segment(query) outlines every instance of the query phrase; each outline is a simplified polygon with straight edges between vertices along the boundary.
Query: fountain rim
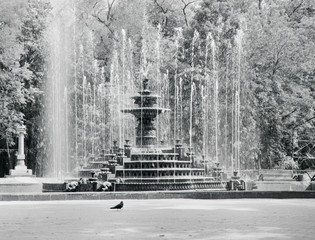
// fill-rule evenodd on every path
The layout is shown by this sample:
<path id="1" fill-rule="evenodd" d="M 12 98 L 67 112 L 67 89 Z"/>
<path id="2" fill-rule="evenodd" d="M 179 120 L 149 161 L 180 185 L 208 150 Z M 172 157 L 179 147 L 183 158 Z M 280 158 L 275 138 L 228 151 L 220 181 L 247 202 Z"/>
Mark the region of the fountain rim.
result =
<path id="1" fill-rule="evenodd" d="M 137 107 L 135 108 L 129 108 L 121 109 L 122 112 L 124 112 L 128 113 L 130 111 L 138 111 L 136 110 L 140 111 L 147 110 L 164 111 L 171 111 L 171 109 L 158 107 Z"/>
<path id="2" fill-rule="evenodd" d="M 178 167 L 166 168 L 158 167 L 160 168 L 133 168 L 117 169 L 117 171 L 128 171 L 132 172 L 147 171 L 156 171 L 163 172 L 176 171 L 176 170 L 184 172 L 191 172 L 189 171 L 195 172 L 199 172 L 204 171 L 204 168 L 182 168 Z M 141 162 L 140 160 L 139 162 Z"/>
<path id="3" fill-rule="evenodd" d="M 135 95 L 131 97 L 132 99 L 139 98 L 161 98 L 161 96 L 155 94 L 153 95 L 149 94 L 151 95 L 147 95 L 139 94 L 140 95 Z"/>

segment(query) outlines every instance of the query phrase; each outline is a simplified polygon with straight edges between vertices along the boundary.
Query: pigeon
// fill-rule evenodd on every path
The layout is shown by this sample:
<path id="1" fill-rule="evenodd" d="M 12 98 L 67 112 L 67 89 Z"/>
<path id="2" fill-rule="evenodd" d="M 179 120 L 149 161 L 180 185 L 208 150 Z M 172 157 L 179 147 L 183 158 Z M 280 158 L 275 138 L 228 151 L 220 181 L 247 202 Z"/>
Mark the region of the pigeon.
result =
<path id="1" fill-rule="evenodd" d="M 122 208 L 124 204 L 122 200 L 120 203 L 115 206 L 110 208 L 111 209 L 122 209 Z"/>

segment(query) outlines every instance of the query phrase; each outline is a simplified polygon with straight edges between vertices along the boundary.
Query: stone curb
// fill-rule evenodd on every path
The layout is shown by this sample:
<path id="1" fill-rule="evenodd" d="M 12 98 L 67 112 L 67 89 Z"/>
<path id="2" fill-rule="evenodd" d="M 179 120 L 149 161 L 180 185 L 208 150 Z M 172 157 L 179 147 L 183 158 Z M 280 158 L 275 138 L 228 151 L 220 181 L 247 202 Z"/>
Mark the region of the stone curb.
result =
<path id="1" fill-rule="evenodd" d="M 242 199 L 247 198 L 260 199 L 281 199 L 304 198 L 315 198 L 315 191 L 166 191 L 162 192 L 91 192 L 59 193 L 40 193 L 6 194 L 4 193 L 0 194 L 0 201 L 48 201 L 71 200 L 99 200 L 122 199 L 172 199 L 176 198 L 197 199 Z"/>

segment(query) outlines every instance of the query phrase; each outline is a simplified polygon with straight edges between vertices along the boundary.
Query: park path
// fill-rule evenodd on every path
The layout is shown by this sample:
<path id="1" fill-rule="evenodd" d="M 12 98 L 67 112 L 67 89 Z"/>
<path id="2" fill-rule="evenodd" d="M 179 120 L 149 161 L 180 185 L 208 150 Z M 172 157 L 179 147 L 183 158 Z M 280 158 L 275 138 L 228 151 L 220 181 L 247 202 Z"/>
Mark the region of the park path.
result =
<path id="1" fill-rule="evenodd" d="M 124 210 L 110 210 L 109 208 L 119 202 L 119 200 L 75 201 L 19 202 L 0 202 L 0 239 L 25 240 L 35 239 L 46 240 L 52 239 L 56 240 L 115 239 L 162 239 L 192 239 L 196 240 L 227 239 L 249 239 L 314 239 L 315 233 L 315 199 L 257 199 L 213 200 L 169 199 L 161 200 L 124 200 Z"/>

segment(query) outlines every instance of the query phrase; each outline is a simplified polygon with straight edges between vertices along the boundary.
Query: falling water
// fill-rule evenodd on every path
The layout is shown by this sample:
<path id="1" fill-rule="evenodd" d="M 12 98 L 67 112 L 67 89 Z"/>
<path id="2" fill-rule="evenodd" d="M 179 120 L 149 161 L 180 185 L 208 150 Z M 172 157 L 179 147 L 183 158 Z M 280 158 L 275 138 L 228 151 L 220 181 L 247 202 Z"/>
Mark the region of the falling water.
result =
<path id="1" fill-rule="evenodd" d="M 191 74 L 190 88 L 191 86 L 190 97 L 190 117 L 189 140 L 189 147 L 191 152 L 192 150 L 192 144 L 193 126 L 193 98 L 195 87 L 194 78 L 195 66 L 194 62 L 195 54 L 195 44 L 197 41 L 199 37 L 199 33 L 196 31 L 195 30 L 191 46 L 191 65 L 192 69 Z M 191 157 L 191 154 L 190 155 Z"/>
<path id="2" fill-rule="evenodd" d="M 148 26 L 144 26 L 142 30 L 142 39 L 141 43 L 142 45 L 141 49 L 140 62 L 140 71 L 139 82 L 140 88 L 138 89 L 142 89 L 142 83 L 141 78 L 146 77 L 144 78 L 148 77 L 149 68 L 148 55 L 148 45 L 146 37 L 146 27 Z M 143 128 L 142 125 L 142 120 L 141 122 L 141 137 L 142 135 Z M 141 96 L 141 98 L 141 106 L 142 106 L 142 102 L 143 100 Z M 141 109 L 141 115 L 143 114 L 142 111 L 142 107 Z M 141 148 L 142 146 L 142 138 L 141 140 Z M 142 171 L 141 174 L 142 176 Z"/>
<path id="3" fill-rule="evenodd" d="M 118 62 L 117 63 L 117 70 L 115 73 L 115 78 L 114 76 L 116 87 L 116 91 L 115 95 L 116 99 L 117 112 L 118 130 L 119 143 L 119 147 L 121 147 L 123 143 L 122 134 L 122 127 L 123 129 L 122 122 L 122 118 L 121 111 L 120 111 L 122 108 L 122 102 L 120 98 L 121 96 L 121 89 L 122 87 L 119 75 L 118 69 Z M 117 56 L 117 62 L 118 60 L 118 58 Z"/>
<path id="4" fill-rule="evenodd" d="M 178 62 L 179 54 L 180 42 L 182 38 L 182 29 L 181 28 L 177 29 L 177 35 L 175 41 L 175 46 L 176 50 L 175 55 L 175 66 L 174 85 L 175 96 L 174 107 L 174 121 L 173 119 L 174 124 L 173 129 L 174 127 L 174 146 L 176 140 L 179 136 L 178 121 L 179 116 L 178 118 L 179 102 L 179 95 L 178 76 Z"/>
<path id="5" fill-rule="evenodd" d="M 169 84 L 169 71 L 167 70 L 165 75 L 164 78 L 164 87 L 163 91 L 164 93 L 164 97 L 165 107 L 169 109 L 170 107 L 170 88 L 168 82 Z M 166 116 L 166 122 L 168 127 L 167 127 L 165 132 L 164 133 L 164 138 L 162 139 L 167 139 L 167 136 L 169 136 L 171 132 L 171 124 L 170 111 Z"/>
<path id="6" fill-rule="evenodd" d="M 86 113 L 87 117 L 86 118 L 87 127 L 86 128 L 87 134 L 86 132 L 87 139 L 86 137 L 87 153 L 87 159 L 88 159 L 90 152 L 91 154 L 93 142 L 92 136 L 93 132 L 93 128 L 92 124 L 93 120 L 93 101 L 92 86 L 90 82 L 87 84 L 86 93 L 86 98 L 87 98 L 86 102 L 87 106 L 85 107 L 87 108 Z M 90 150 L 91 148 L 91 152 Z"/>
<path id="7" fill-rule="evenodd" d="M 214 118 L 215 136 L 215 162 L 217 162 L 219 161 L 218 156 L 218 104 L 219 106 L 218 97 L 218 75 L 217 71 L 216 52 L 216 45 L 214 40 L 211 36 L 211 44 L 212 52 L 211 50 L 212 56 L 213 72 L 214 90 Z"/>
<path id="8" fill-rule="evenodd" d="M 226 68 L 225 81 L 225 113 L 224 132 L 224 161 L 226 169 L 230 169 L 229 163 L 228 158 L 229 160 L 229 156 L 228 135 L 228 129 L 229 125 L 228 114 L 229 110 L 228 97 L 228 86 L 230 74 L 229 64 L 230 56 L 230 51 L 231 47 L 229 43 L 228 47 L 226 61 L 226 65 L 225 70 Z"/>
<path id="9" fill-rule="evenodd" d="M 240 130 L 240 102 L 239 93 L 240 92 L 236 91 L 235 98 L 235 142 L 235 154 L 236 164 L 238 172 L 240 172 L 240 161 L 239 154 L 240 148 L 240 144 L 239 140 L 240 134 L 239 128 Z"/>
<path id="10" fill-rule="evenodd" d="M 179 139 L 183 139 L 183 80 L 180 76 L 179 83 L 179 104 L 180 108 L 179 119 L 180 130 L 179 131 Z"/>
<path id="11" fill-rule="evenodd" d="M 110 146 L 111 148 L 114 138 L 114 64 L 111 64 L 110 77 L 110 86 L 109 84 L 110 91 L 109 98 L 110 96 L 109 102 L 109 106 L 110 124 Z"/>
<path id="12" fill-rule="evenodd" d="M 242 68 L 241 70 L 242 65 L 241 63 L 243 50 L 242 49 L 243 32 L 244 31 L 240 30 L 237 33 L 236 37 L 237 51 L 237 81 L 236 85 L 235 104 L 235 125 L 236 131 L 235 129 L 236 152 L 235 157 L 236 155 L 236 160 L 238 171 L 239 172 L 241 171 L 240 156 L 240 133 L 241 135 L 240 126 L 240 116 L 241 112 L 240 105 L 240 96 L 241 90 L 240 86 L 241 80 L 241 74 Z"/>
<path id="13" fill-rule="evenodd" d="M 122 40 L 121 56 L 122 68 L 122 73 L 121 82 L 122 80 L 121 89 L 121 97 L 122 97 L 121 102 L 121 106 L 123 109 L 126 101 L 126 96 L 125 92 L 126 86 L 125 80 L 126 80 L 126 41 L 126 33 L 124 29 L 123 28 L 121 32 Z M 125 136 L 125 131 L 127 127 L 127 125 L 126 127 L 127 122 L 125 119 L 126 116 L 124 114 L 121 118 L 122 124 L 121 122 L 122 128 L 122 134 L 121 147 L 124 142 Z"/>
<path id="14" fill-rule="evenodd" d="M 83 102 L 82 109 L 83 107 L 83 121 L 82 126 L 83 124 L 82 132 L 83 130 L 82 134 L 83 138 L 82 136 L 83 155 L 83 161 L 85 165 L 86 161 L 87 152 L 86 135 L 86 78 L 83 74 L 82 94 Z M 82 66 L 82 71 L 84 74 L 84 70 Z M 82 65 L 83 67 L 83 64 Z"/>
<path id="15" fill-rule="evenodd" d="M 128 75 L 128 81 L 131 85 L 131 89 L 129 98 L 131 95 L 135 95 L 136 91 L 135 79 L 134 78 L 134 65 L 133 60 L 134 62 L 133 55 L 133 45 L 131 40 L 129 37 L 128 42 L 128 70 L 129 68 Z M 134 117 L 133 116 L 129 116 L 130 126 L 133 130 L 134 131 L 130 131 L 130 134 L 129 139 L 133 139 L 134 143 L 136 142 L 136 130 L 134 126 L 136 125 L 136 121 Z M 131 106 L 131 102 L 129 100 L 128 102 L 129 106 Z M 131 137 L 132 136 L 134 137 Z"/>
<path id="16" fill-rule="evenodd" d="M 210 98 L 210 83 L 208 65 L 208 58 L 209 48 L 211 41 L 211 33 L 208 33 L 206 40 L 205 53 L 204 67 L 205 87 L 205 93 L 202 98 L 203 102 L 204 121 L 203 144 L 203 155 L 205 159 L 209 159 L 209 118 Z"/>
<path id="17" fill-rule="evenodd" d="M 206 128 L 207 124 L 206 119 L 206 99 L 207 95 L 205 93 L 206 88 L 202 85 L 201 88 L 201 100 L 202 116 L 201 115 L 203 125 L 202 130 L 203 128 L 202 137 L 203 141 L 202 142 L 202 155 L 205 156 L 206 156 Z"/>
<path id="18" fill-rule="evenodd" d="M 161 95 L 162 93 L 161 75 L 160 71 L 161 65 L 161 58 L 160 54 L 161 48 L 161 27 L 159 24 L 158 29 L 156 41 L 156 49 L 155 47 L 156 55 L 156 67 L 155 72 L 156 70 L 155 76 L 156 74 L 157 87 L 158 85 L 157 90 L 158 94 Z M 157 142 L 159 143 L 161 139 L 161 130 L 163 122 L 162 123 L 163 118 L 160 117 L 158 113 L 156 119 L 157 125 Z M 160 106 L 162 105 L 161 101 L 162 101 L 161 97 L 159 100 L 158 98 L 158 105 Z"/>
<path id="19" fill-rule="evenodd" d="M 219 66 L 216 43 L 209 33 L 207 37 L 205 47 L 205 60 L 204 64 L 196 63 L 198 59 L 196 55 L 201 53 L 199 34 L 195 31 L 191 46 L 191 73 L 183 77 L 179 71 L 179 60 L 184 57 L 182 42 L 183 38 L 181 29 L 178 30 L 175 41 L 175 56 L 174 88 L 169 86 L 169 76 L 168 72 L 161 74 L 160 70 L 163 65 L 161 58 L 161 52 L 163 48 L 160 32 L 158 34 L 154 45 L 150 46 L 147 38 L 143 40 L 142 45 L 140 71 L 133 65 L 133 48 L 131 40 L 126 35 L 126 31 L 122 30 L 121 35 L 121 49 L 115 45 L 110 70 L 110 83 L 105 80 L 104 67 L 100 72 L 98 67 L 101 63 L 94 62 L 94 77 L 86 73 L 90 71 L 93 62 L 85 56 L 92 50 L 82 46 L 76 51 L 75 27 L 72 22 L 74 18 L 73 2 L 65 3 L 61 0 L 56 0 L 54 13 L 56 17 L 49 28 L 51 33 L 48 38 L 51 45 L 51 56 L 49 70 L 49 77 L 47 86 L 51 91 L 47 94 L 48 116 L 48 127 L 52 142 L 51 157 L 51 175 L 60 177 L 71 169 L 71 163 L 68 152 L 69 144 L 68 136 L 74 129 L 73 138 L 75 139 L 74 160 L 81 156 L 86 161 L 89 153 L 96 154 L 99 147 L 106 148 L 116 139 L 121 147 L 125 139 L 135 138 L 135 121 L 132 117 L 121 114 L 120 109 L 125 107 L 129 108 L 131 103 L 130 96 L 135 94 L 135 89 L 141 88 L 142 79 L 149 74 L 154 74 L 156 91 L 162 96 L 158 103 L 160 107 L 170 108 L 170 91 L 174 92 L 174 106 L 172 128 L 171 123 L 170 113 L 159 116 L 157 134 L 158 140 L 174 140 L 183 138 L 184 92 L 185 92 L 184 83 L 186 79 L 190 80 L 190 98 L 186 100 L 189 107 L 189 147 L 193 147 L 194 98 L 201 96 L 203 132 L 202 154 L 209 159 L 209 151 L 213 152 L 216 162 L 221 161 L 219 147 L 224 140 L 226 148 L 228 144 L 228 133 L 223 134 L 225 139 L 221 139 L 219 124 L 220 120 L 219 111 Z M 240 145 L 241 94 L 240 83 L 242 76 L 241 72 L 242 42 L 242 32 L 239 31 L 236 38 L 237 48 L 235 55 L 234 66 L 230 66 L 231 75 L 235 74 L 231 91 L 232 105 L 232 125 L 231 130 L 232 138 L 232 166 L 240 171 Z M 197 79 L 200 75 L 195 71 L 200 65 L 204 66 L 204 79 Z M 226 82 L 226 96 L 225 129 L 228 129 L 227 103 L 228 87 Z M 68 118 L 73 111 L 74 127 L 70 128 Z M 213 122 L 214 142 L 210 141 L 211 128 L 208 122 Z M 74 104 L 74 111 L 68 105 L 71 98 L 73 92 Z M 149 72 L 150 62 L 154 62 L 154 69 Z M 72 72 L 70 66 L 72 62 L 77 63 Z M 195 86 L 196 80 L 202 80 L 200 85 Z M 212 66 L 212 74 L 207 70 Z M 152 49 L 156 51 L 156 55 L 152 54 Z M 73 85 L 68 81 L 71 77 Z M 225 159 L 228 155 L 226 149 Z"/>
<path id="20" fill-rule="evenodd" d="M 64 173 L 68 174 L 69 172 L 69 136 L 68 121 L 69 117 L 68 106 L 69 106 L 68 99 L 68 91 L 66 86 L 64 89 L 64 96 L 65 114 L 66 123 L 65 128 L 65 146 L 66 150 L 65 151 L 66 155 L 65 158 L 66 162 L 66 166 L 65 168 L 66 172 Z"/>
<path id="21" fill-rule="evenodd" d="M 77 66 L 77 58 L 76 49 L 77 48 L 73 47 L 73 53 L 75 66 L 74 67 L 74 93 L 75 97 L 74 102 L 74 108 L 75 114 L 74 112 L 75 122 L 75 140 L 74 138 L 75 144 L 75 157 L 74 155 L 75 164 L 78 165 L 78 141 L 79 143 L 78 138 L 78 85 Z M 73 46 L 76 46 L 76 27 L 74 23 L 73 26 Z M 74 9 L 74 16 L 75 14 L 75 7 Z"/>
<path id="22" fill-rule="evenodd" d="M 47 39 L 50 49 L 48 69 L 46 102 L 47 110 L 47 129 L 50 142 L 48 153 L 49 168 L 44 174 L 51 177 L 60 178 L 64 177 L 69 169 L 68 144 L 68 128 L 69 124 L 68 113 L 68 95 L 69 79 L 71 79 L 70 69 L 70 65 L 73 60 L 70 53 L 73 52 L 73 37 L 74 7 L 74 1 L 69 1 L 66 3 L 60 0 L 56 0 L 51 2 L 53 9 L 53 18 L 49 23 L 47 34 Z"/>
<path id="23" fill-rule="evenodd" d="M 113 99 L 111 106 L 112 111 L 112 115 L 111 120 L 113 124 L 113 133 L 112 138 L 119 138 L 115 140 L 117 140 L 119 144 L 119 146 L 122 146 L 122 122 L 120 109 L 123 107 L 121 107 L 122 102 L 120 98 L 121 96 L 121 83 L 119 74 L 120 70 L 119 65 L 119 58 L 118 51 L 114 49 L 113 57 L 113 61 L 111 75 L 111 83 L 112 91 L 111 95 Z M 117 47 L 113 48 L 116 49 Z"/>
<path id="24" fill-rule="evenodd" d="M 102 67 L 100 72 L 101 84 L 101 93 L 98 95 L 100 96 L 99 101 L 99 106 L 101 114 L 101 121 L 102 131 L 101 131 L 103 136 L 102 137 L 103 141 L 102 148 L 103 149 L 105 150 L 106 146 L 106 137 L 107 133 L 106 128 L 106 106 L 107 102 L 106 93 L 105 72 L 104 67 Z"/>
<path id="25" fill-rule="evenodd" d="M 97 120 L 96 117 L 96 89 L 97 81 L 98 67 L 98 63 L 96 59 L 94 62 L 94 69 L 93 94 L 93 107 L 91 121 L 92 140 L 92 155 L 96 154 L 95 153 L 95 145 L 96 133 L 95 128 Z"/>

